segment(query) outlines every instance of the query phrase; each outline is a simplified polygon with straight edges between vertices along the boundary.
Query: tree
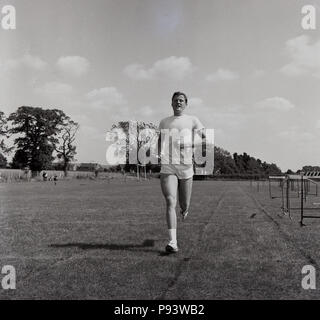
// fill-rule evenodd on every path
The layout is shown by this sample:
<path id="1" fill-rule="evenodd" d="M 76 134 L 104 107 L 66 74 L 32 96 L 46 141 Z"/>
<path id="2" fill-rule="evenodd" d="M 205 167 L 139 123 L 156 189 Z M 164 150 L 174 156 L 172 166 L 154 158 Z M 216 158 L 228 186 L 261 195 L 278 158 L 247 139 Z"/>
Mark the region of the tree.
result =
<path id="1" fill-rule="evenodd" d="M 27 155 L 23 150 L 19 149 L 15 152 L 15 153 L 12 159 L 11 166 L 14 169 L 23 169 L 27 167 L 28 167 L 28 160 Z"/>
<path id="2" fill-rule="evenodd" d="M 10 153 L 12 149 L 12 147 L 8 147 L 5 143 L 4 138 L 8 138 L 8 132 L 7 119 L 5 115 L 1 110 L 0 113 L 0 152 L 2 152 L 6 154 Z"/>
<path id="3" fill-rule="evenodd" d="M 275 165 L 277 164 L 269 164 L 260 160 L 250 156 L 246 153 L 243 153 L 243 155 L 239 155 L 236 153 L 234 153 L 233 156 L 234 161 L 236 166 L 241 174 L 246 174 L 265 175 L 263 176 L 281 174 L 281 170 Z"/>
<path id="4" fill-rule="evenodd" d="M 52 153 L 58 141 L 56 137 L 59 131 L 59 125 L 63 124 L 63 120 L 66 116 L 63 111 L 55 109 L 43 109 L 39 107 L 21 106 L 16 112 L 9 114 L 8 121 L 12 121 L 12 128 L 8 131 L 12 134 L 18 134 L 19 136 L 15 139 L 14 143 L 17 149 L 14 160 L 27 166 L 31 169 L 33 176 L 41 170 L 49 168 L 53 159 Z"/>
<path id="5" fill-rule="evenodd" d="M 215 174 L 235 174 L 239 172 L 237 167 L 236 166 L 233 158 L 232 158 L 230 153 L 222 148 L 215 146 L 214 149 L 215 150 L 214 155 L 214 170 Z"/>
<path id="6" fill-rule="evenodd" d="M 76 153 L 76 146 L 73 145 L 75 138 L 77 132 L 79 128 L 79 124 L 71 120 L 67 115 L 63 120 L 63 123 L 59 127 L 59 132 L 57 137 L 58 143 L 54 148 L 57 153 L 57 157 L 62 160 L 62 165 L 65 177 L 67 175 L 67 171 L 69 163 L 73 160 Z"/>
<path id="7" fill-rule="evenodd" d="M 6 124 L 7 122 L 4 114 L 1 110 L 0 112 L 0 136 L 1 138 L 6 135 L 7 130 L 6 128 Z M 0 141 L 0 146 L 1 150 L 2 150 L 4 146 L 4 142 L 2 138 Z"/>
<path id="8" fill-rule="evenodd" d="M 236 166 L 238 169 L 239 173 L 245 173 L 245 164 L 243 158 L 243 156 L 241 155 L 236 154 L 238 153 L 234 153 L 233 156 L 234 161 Z"/>
<path id="9" fill-rule="evenodd" d="M 139 150 L 145 145 L 149 146 L 149 143 L 154 143 L 155 141 L 154 139 L 158 137 L 158 128 L 155 124 L 151 123 L 147 123 L 140 121 L 121 121 L 116 124 L 112 125 L 110 132 L 112 132 L 116 129 L 121 129 L 126 136 L 126 146 L 124 147 L 119 145 L 119 148 L 123 147 L 123 150 L 119 150 L 119 154 L 126 154 L 126 160 L 125 170 L 129 171 L 137 166 L 136 164 L 129 164 L 129 154 L 138 154 Z M 158 165 L 147 164 L 146 168 L 148 171 L 150 167 L 156 171 L 158 166 Z M 148 150 L 146 155 L 150 155 L 150 150 Z M 144 130 L 145 134 L 142 134 L 142 130 Z M 134 160 L 138 162 L 138 158 Z M 136 130 L 131 130 L 134 128 Z"/>
<path id="10" fill-rule="evenodd" d="M 5 156 L 4 155 L 0 153 L 0 168 L 6 168 L 7 164 L 7 160 Z"/>
<path id="11" fill-rule="evenodd" d="M 265 172 L 269 175 L 278 175 L 282 174 L 281 170 L 276 164 L 272 163 L 273 164 L 268 164 L 267 171 Z"/>

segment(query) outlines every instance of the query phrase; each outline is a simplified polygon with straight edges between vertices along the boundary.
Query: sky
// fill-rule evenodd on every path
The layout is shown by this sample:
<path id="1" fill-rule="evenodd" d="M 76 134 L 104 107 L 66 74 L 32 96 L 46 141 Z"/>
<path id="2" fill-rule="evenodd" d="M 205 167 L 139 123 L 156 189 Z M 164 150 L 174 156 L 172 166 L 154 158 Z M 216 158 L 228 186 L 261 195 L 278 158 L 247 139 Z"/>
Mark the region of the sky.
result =
<path id="1" fill-rule="evenodd" d="M 0 9 L 6 5 L 13 5 L 16 10 L 16 30 L 0 30 L 0 110 L 8 115 L 22 105 L 61 109 L 81 125 L 76 140 L 78 161 L 106 163 L 106 133 L 117 121 L 138 120 L 158 124 L 162 118 L 172 115 L 171 98 L 174 91 L 184 91 L 188 97 L 187 113 L 197 116 L 206 127 L 215 130 L 215 145 L 234 153 L 246 153 L 269 163 L 275 163 L 284 171 L 288 169 L 297 170 L 306 165 L 320 165 L 319 139 L 320 135 L 320 39 L 319 26 L 314 30 L 304 30 L 300 24 L 304 14 L 300 11 L 304 5 L 315 5 L 317 21 L 320 25 L 320 7 L 315 0 L 154 0 L 16 0 L 0 0 Z"/>

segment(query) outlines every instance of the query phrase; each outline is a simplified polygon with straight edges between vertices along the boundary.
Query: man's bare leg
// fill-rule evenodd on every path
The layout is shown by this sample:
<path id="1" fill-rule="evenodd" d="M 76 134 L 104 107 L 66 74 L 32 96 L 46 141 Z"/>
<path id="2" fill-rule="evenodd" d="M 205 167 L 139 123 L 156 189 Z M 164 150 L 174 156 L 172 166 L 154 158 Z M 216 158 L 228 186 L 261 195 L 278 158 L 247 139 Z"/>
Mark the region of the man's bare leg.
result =
<path id="1" fill-rule="evenodd" d="M 192 189 L 193 178 L 192 177 L 188 179 L 179 179 L 178 185 L 179 195 L 179 202 L 181 210 L 181 213 L 184 219 L 185 219 L 188 213 L 189 208 L 190 204 Z"/>
<path id="2" fill-rule="evenodd" d="M 178 178 L 174 175 L 161 174 L 160 178 L 161 182 L 161 189 L 166 201 L 166 217 L 169 235 L 170 240 L 169 245 L 175 247 L 177 252 L 177 240 L 176 236 L 177 222 L 175 207 L 176 209 L 177 198 Z"/>
<path id="3" fill-rule="evenodd" d="M 177 225 L 176 214 L 175 207 L 176 209 L 177 197 L 178 178 L 174 175 L 161 174 L 160 181 L 161 179 L 161 189 L 166 201 L 166 213 L 167 223 L 168 229 L 176 229 Z"/>

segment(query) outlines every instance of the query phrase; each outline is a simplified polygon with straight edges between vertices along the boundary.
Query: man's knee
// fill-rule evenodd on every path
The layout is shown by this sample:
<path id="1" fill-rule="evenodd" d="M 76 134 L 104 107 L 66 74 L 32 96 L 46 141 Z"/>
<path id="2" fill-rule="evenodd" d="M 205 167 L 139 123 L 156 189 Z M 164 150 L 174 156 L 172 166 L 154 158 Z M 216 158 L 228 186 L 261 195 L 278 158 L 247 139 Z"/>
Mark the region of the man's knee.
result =
<path id="1" fill-rule="evenodd" d="M 176 205 L 176 197 L 169 195 L 168 195 L 164 198 L 166 199 L 166 203 L 168 207 L 175 207 Z"/>

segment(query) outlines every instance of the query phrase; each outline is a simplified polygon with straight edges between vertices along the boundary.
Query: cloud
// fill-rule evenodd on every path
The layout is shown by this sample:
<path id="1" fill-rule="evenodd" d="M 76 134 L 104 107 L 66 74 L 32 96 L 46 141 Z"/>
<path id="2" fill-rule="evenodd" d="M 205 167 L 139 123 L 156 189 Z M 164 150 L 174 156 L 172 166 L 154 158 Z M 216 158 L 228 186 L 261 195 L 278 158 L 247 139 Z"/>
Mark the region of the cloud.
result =
<path id="1" fill-rule="evenodd" d="M 212 108 L 208 107 L 202 98 L 196 97 L 192 97 L 188 99 L 188 104 L 186 112 L 192 115 L 199 116 L 197 117 L 202 118 L 202 115 L 206 115 L 206 120 L 211 119 L 213 114 L 213 112 Z"/>
<path id="2" fill-rule="evenodd" d="M 67 95 L 73 92 L 73 87 L 70 85 L 65 83 L 57 82 L 48 82 L 43 85 L 43 86 L 35 88 L 35 93 L 43 95 L 53 97 L 53 96 L 57 97 Z"/>
<path id="3" fill-rule="evenodd" d="M 265 71 L 261 69 L 257 69 L 252 73 L 252 77 L 255 78 L 259 78 L 265 75 Z"/>
<path id="4" fill-rule="evenodd" d="M 132 64 L 125 67 L 124 72 L 128 77 L 133 79 L 136 80 L 148 80 L 152 79 L 153 75 L 153 73 L 150 68 L 149 70 L 144 69 L 143 65 L 139 64 Z"/>
<path id="5" fill-rule="evenodd" d="M 245 113 L 243 110 L 245 108 L 241 105 L 224 105 L 226 106 L 221 106 L 213 111 L 213 120 L 216 127 L 232 129 L 233 130 L 240 127 L 241 126 L 246 122 L 250 122 L 250 118 L 252 118 L 252 114 Z"/>
<path id="6" fill-rule="evenodd" d="M 188 105 L 195 108 L 198 108 L 203 106 L 203 100 L 201 98 L 195 97 L 190 97 L 192 98 L 188 99 Z"/>
<path id="7" fill-rule="evenodd" d="M 295 107 L 291 102 L 284 98 L 280 97 L 271 97 L 273 98 L 268 98 L 259 102 L 255 105 L 258 109 L 271 110 L 284 111 L 288 111 L 294 108 Z"/>
<path id="8" fill-rule="evenodd" d="M 236 128 L 249 118 L 248 114 L 243 112 L 243 106 L 239 105 L 231 105 L 215 106 L 209 105 L 204 101 L 200 98 L 196 97 L 191 97 L 188 101 L 188 108 L 187 113 L 197 116 L 204 125 L 208 128 L 232 128 Z"/>
<path id="9" fill-rule="evenodd" d="M 291 39 L 286 42 L 285 52 L 291 61 L 280 69 L 282 73 L 288 76 L 298 76 L 306 74 L 309 74 L 320 79 L 320 40 L 312 44 L 310 42 L 310 36 L 303 35 L 298 37 Z"/>
<path id="10" fill-rule="evenodd" d="M 137 80 L 149 80 L 159 78 L 168 78 L 174 80 L 181 80 L 191 75 L 195 68 L 194 68 L 188 57 L 178 57 L 172 56 L 155 62 L 152 67 L 148 68 L 140 64 L 133 64 L 129 65 L 124 68 L 124 73 L 130 78 Z"/>
<path id="11" fill-rule="evenodd" d="M 215 82 L 216 81 L 229 81 L 234 80 L 239 78 L 239 75 L 236 73 L 232 71 L 225 69 L 219 68 L 215 73 L 209 74 L 206 78 L 206 80 L 211 82 L 211 81 Z"/>
<path id="12" fill-rule="evenodd" d="M 89 140 L 103 141 L 104 139 L 105 133 L 102 131 L 98 131 L 100 130 L 96 127 L 95 127 L 88 125 L 80 125 L 79 130 L 79 134 L 83 136 L 84 137 L 91 139 Z"/>
<path id="13" fill-rule="evenodd" d="M 25 68 L 36 71 L 40 71 L 44 70 L 47 66 L 47 63 L 39 57 L 28 54 L 26 54 L 21 57 L 16 59 L 11 59 L 6 61 L 2 63 L 2 68 L 4 68 L 4 70 L 15 70 L 21 68 Z"/>
<path id="14" fill-rule="evenodd" d="M 103 87 L 105 88 L 95 89 L 90 92 L 86 94 L 86 98 L 90 101 L 92 106 L 96 108 L 106 108 L 116 106 L 125 105 L 126 101 L 123 95 L 119 92 L 117 88 L 113 87 Z"/>
<path id="15" fill-rule="evenodd" d="M 88 72 L 90 65 L 89 61 L 86 58 L 78 56 L 63 56 L 65 57 L 60 57 L 57 62 L 56 65 L 60 72 L 67 75 L 75 77 L 79 77 L 84 75 Z"/>
<path id="16" fill-rule="evenodd" d="M 278 134 L 279 137 L 286 140 L 292 141 L 296 143 L 304 142 L 308 142 L 313 140 L 316 138 L 315 135 L 309 132 L 302 130 L 302 129 L 295 126 L 291 127 L 286 130 L 280 131 Z"/>
<path id="17" fill-rule="evenodd" d="M 237 126 L 244 121 L 248 119 L 248 114 L 243 113 L 243 106 L 234 104 L 229 105 L 215 106 L 209 105 L 199 97 L 191 97 L 188 101 L 188 108 L 187 113 L 195 115 L 206 125 L 211 128 L 214 126 L 224 127 L 229 126 Z"/>
<path id="18" fill-rule="evenodd" d="M 149 117 L 153 115 L 158 111 L 154 109 L 156 108 L 152 108 L 151 106 L 147 105 L 145 106 L 143 106 L 137 109 L 135 113 L 141 117 Z"/>

